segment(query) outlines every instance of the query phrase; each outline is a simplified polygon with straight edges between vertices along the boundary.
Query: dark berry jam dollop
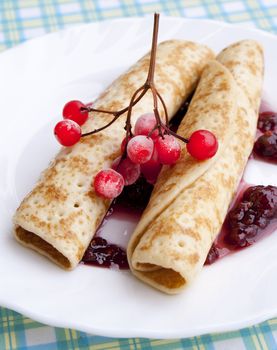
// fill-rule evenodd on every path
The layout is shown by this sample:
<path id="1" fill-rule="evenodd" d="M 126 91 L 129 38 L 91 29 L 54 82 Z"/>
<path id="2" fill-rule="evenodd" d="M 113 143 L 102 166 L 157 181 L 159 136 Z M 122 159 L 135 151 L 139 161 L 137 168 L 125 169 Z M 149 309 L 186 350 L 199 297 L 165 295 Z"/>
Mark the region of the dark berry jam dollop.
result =
<path id="1" fill-rule="evenodd" d="M 142 213 L 142 210 L 146 207 L 153 189 L 153 185 L 150 184 L 141 176 L 133 185 L 125 186 L 123 191 L 120 196 L 113 201 L 102 223 L 99 227 L 94 238 L 93 238 L 82 259 L 83 263 L 91 265 L 109 268 L 110 267 L 116 267 L 120 269 L 128 269 L 129 267 L 125 250 L 118 245 L 109 243 L 107 240 L 101 237 L 101 233 L 103 228 L 111 217 L 112 217 L 114 212 L 121 212 L 137 214 L 139 218 Z"/>
<path id="2" fill-rule="evenodd" d="M 84 255 L 82 260 L 85 264 L 94 265 L 102 267 L 117 267 L 120 269 L 129 269 L 126 252 L 118 246 L 113 244 L 109 244 L 106 240 L 100 237 L 94 237 L 91 242 Z"/>
<path id="3" fill-rule="evenodd" d="M 259 114 L 258 126 L 257 126 L 260 131 L 258 134 L 259 136 L 254 145 L 254 153 L 259 157 L 271 162 L 277 162 L 277 113 L 269 111 L 267 111 Z"/>
<path id="4" fill-rule="evenodd" d="M 277 186 L 261 186 L 252 186 L 247 189 L 240 200 L 227 215 L 222 230 L 209 252 L 206 259 L 205 264 L 211 264 L 219 258 L 224 256 L 231 252 L 244 248 L 251 245 L 259 239 L 267 227 L 273 224 L 272 231 L 277 227 Z"/>
<path id="5" fill-rule="evenodd" d="M 233 209 L 229 213 L 227 217 L 227 222 L 229 230 L 228 234 L 225 237 L 225 241 L 236 248 L 245 247 L 254 243 L 260 231 L 268 225 L 270 221 L 277 218 L 277 187 L 273 186 L 254 186 L 247 189 L 244 194 L 240 203 Z"/>
<path id="6" fill-rule="evenodd" d="M 267 111 L 259 114 L 258 127 L 259 130 L 263 132 L 269 131 L 273 131 L 277 129 L 277 113 L 269 111 Z"/>
<path id="7" fill-rule="evenodd" d="M 258 156 L 272 159 L 273 160 L 277 160 L 277 132 L 267 131 L 257 139 L 254 145 L 254 151 Z"/>
<path id="8" fill-rule="evenodd" d="M 115 203 L 115 204 L 119 204 L 127 208 L 140 209 L 140 210 L 144 209 L 147 205 L 148 203 L 154 186 L 151 183 L 150 185 L 142 175 L 134 184 L 127 186 L 125 186 L 122 192 L 119 197 L 116 198 Z"/>

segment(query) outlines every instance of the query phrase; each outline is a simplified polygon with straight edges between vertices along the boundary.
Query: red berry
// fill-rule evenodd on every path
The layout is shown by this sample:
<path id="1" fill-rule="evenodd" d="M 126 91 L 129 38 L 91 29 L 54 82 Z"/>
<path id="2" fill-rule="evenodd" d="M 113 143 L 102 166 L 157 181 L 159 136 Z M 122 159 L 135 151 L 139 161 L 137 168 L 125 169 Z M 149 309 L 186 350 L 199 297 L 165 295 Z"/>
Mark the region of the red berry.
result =
<path id="1" fill-rule="evenodd" d="M 121 157 L 117 157 L 119 158 L 116 158 L 112 165 L 112 169 L 113 169 L 120 173 L 123 177 L 125 182 L 125 186 L 131 185 L 136 182 L 140 175 L 140 165 L 134 163 L 128 158 L 121 160 Z"/>
<path id="2" fill-rule="evenodd" d="M 79 101 L 75 100 L 66 103 L 63 109 L 63 118 L 65 119 L 69 119 L 75 121 L 77 124 L 82 125 L 85 123 L 88 118 L 88 111 L 82 111 L 81 108 L 86 108 L 86 105 Z"/>
<path id="3" fill-rule="evenodd" d="M 170 135 L 164 135 L 164 138 L 160 137 L 157 139 L 156 143 L 156 147 L 158 154 L 158 158 L 161 164 L 168 165 L 174 164 L 179 159 L 181 152 L 181 147 L 178 141 L 174 136 Z"/>
<path id="4" fill-rule="evenodd" d="M 123 176 L 114 170 L 112 169 L 108 169 L 106 170 L 102 170 L 98 172 L 94 180 L 94 187 L 96 194 L 107 199 L 112 199 L 118 196 L 122 191 L 124 187 L 124 181 Z"/>
<path id="5" fill-rule="evenodd" d="M 153 130 L 156 125 L 156 119 L 154 114 L 152 113 L 146 113 L 139 117 L 135 125 L 134 131 L 135 135 L 143 135 L 148 136 L 149 133 Z M 154 139 L 158 137 L 158 130 L 155 130 L 151 135 L 151 139 L 152 137 Z"/>
<path id="6" fill-rule="evenodd" d="M 58 141 L 61 145 L 69 147 L 69 146 L 73 146 L 75 144 L 80 140 L 82 132 L 80 126 L 75 122 L 71 120 L 67 119 L 57 123 L 54 129 L 54 133 Z"/>
<path id="7" fill-rule="evenodd" d="M 154 184 L 156 181 L 162 166 L 158 159 L 158 154 L 155 146 L 154 148 L 153 155 L 149 161 L 143 164 L 141 164 L 141 171 L 144 176 L 149 183 Z"/>
<path id="8" fill-rule="evenodd" d="M 122 140 L 121 147 L 121 152 L 123 153 L 125 151 L 126 143 L 126 137 Z M 132 137 L 128 137 L 129 141 L 131 138 Z"/>
<path id="9" fill-rule="evenodd" d="M 207 130 L 198 130 L 194 132 L 193 132 L 189 139 L 189 141 L 187 144 L 187 150 L 190 154 L 193 157 L 199 160 L 204 160 L 212 157 L 216 154 L 218 147 L 218 143 L 216 138 L 214 134 Z"/>
<path id="10" fill-rule="evenodd" d="M 138 135 L 129 140 L 128 144 L 127 145 L 127 152 L 128 156 L 131 160 L 133 162 L 136 164 L 141 164 L 146 163 L 149 159 L 150 161 L 153 151 L 154 147 L 154 143 L 152 139 L 147 137 L 143 135 Z"/>

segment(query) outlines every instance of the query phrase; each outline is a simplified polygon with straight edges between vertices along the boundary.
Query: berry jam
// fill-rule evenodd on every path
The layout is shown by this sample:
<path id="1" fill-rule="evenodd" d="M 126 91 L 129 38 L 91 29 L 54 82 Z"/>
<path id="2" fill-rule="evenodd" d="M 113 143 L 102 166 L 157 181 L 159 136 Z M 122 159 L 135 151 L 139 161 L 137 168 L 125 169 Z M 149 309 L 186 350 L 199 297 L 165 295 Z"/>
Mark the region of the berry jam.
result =
<path id="1" fill-rule="evenodd" d="M 219 258 L 224 256 L 231 252 L 236 251 L 251 245 L 267 233 L 272 232 L 277 228 L 277 186 L 251 186 L 246 189 L 229 212 L 227 215 L 223 225 L 223 229 L 212 246 L 207 256 L 205 264 L 211 264 Z M 244 190 L 246 186 L 244 185 Z"/>
<path id="2" fill-rule="evenodd" d="M 254 145 L 254 150 L 255 154 L 262 158 L 265 158 L 272 161 L 277 161 L 277 132 L 267 131 L 257 139 Z"/>
<path id="3" fill-rule="evenodd" d="M 126 249 L 129 238 L 133 231 L 142 214 L 143 210 L 146 206 L 149 200 L 154 185 L 149 184 L 143 177 L 140 177 L 133 185 L 125 186 L 123 192 L 112 203 L 103 221 L 99 227 L 95 235 L 85 253 L 82 259 L 82 262 L 88 265 L 110 268 L 129 269 L 126 252 Z M 122 225 L 119 227 L 116 223 L 121 220 Z"/>
<path id="4" fill-rule="evenodd" d="M 269 111 L 264 111 L 259 114 L 257 138 L 256 142 L 255 142 L 253 151 L 256 158 L 274 163 L 277 162 L 277 113 Z"/>
<path id="5" fill-rule="evenodd" d="M 121 269 L 129 269 L 126 252 L 118 246 L 114 244 L 108 244 L 107 240 L 101 237 L 95 236 L 90 243 L 90 244 L 83 257 L 82 261 L 86 264 L 99 266 L 106 267 L 117 267 Z"/>
<path id="6" fill-rule="evenodd" d="M 147 205 L 148 203 L 154 186 L 148 183 L 142 175 L 133 185 L 127 186 L 124 187 L 123 191 L 120 196 L 116 198 L 115 203 L 115 205 L 120 205 L 125 208 L 127 209 L 131 209 L 136 210 L 140 212 L 142 212 Z"/>
<path id="7" fill-rule="evenodd" d="M 259 114 L 258 126 L 257 127 L 260 131 L 264 132 L 269 131 L 273 131 L 277 129 L 277 113 L 269 111 L 267 111 Z"/>

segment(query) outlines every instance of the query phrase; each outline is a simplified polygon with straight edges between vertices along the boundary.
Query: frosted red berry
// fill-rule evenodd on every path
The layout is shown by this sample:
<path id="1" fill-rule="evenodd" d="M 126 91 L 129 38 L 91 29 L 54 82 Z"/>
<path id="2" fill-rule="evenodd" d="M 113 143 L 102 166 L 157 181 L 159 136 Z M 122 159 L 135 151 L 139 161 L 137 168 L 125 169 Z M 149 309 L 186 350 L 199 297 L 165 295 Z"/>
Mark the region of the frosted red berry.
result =
<path id="1" fill-rule="evenodd" d="M 156 140 L 156 144 L 155 145 L 157 150 L 158 156 L 158 158 L 161 164 L 167 165 L 171 165 L 175 163 L 179 159 L 181 152 L 181 147 L 178 141 L 174 136 L 170 135 L 164 135 L 164 138 L 160 137 Z"/>
<path id="2" fill-rule="evenodd" d="M 102 170 L 98 172 L 94 180 L 93 186 L 97 195 L 102 197 L 106 199 L 112 199 L 120 195 L 124 187 L 124 180 L 123 176 L 114 170 L 112 169 L 105 169 L 107 170 Z"/>
<path id="3" fill-rule="evenodd" d="M 154 114 L 152 113 L 147 113 L 140 116 L 135 124 L 135 126 L 134 131 L 135 135 L 143 135 L 148 136 L 151 131 L 153 130 L 156 125 L 156 119 Z M 154 138 L 158 137 L 158 130 L 156 130 L 151 134 L 151 138 L 156 139 Z"/>
<path id="4" fill-rule="evenodd" d="M 140 165 L 138 164 L 133 163 L 129 158 L 121 159 L 121 157 L 117 157 L 119 158 L 116 158 L 112 165 L 112 169 L 113 169 L 120 173 L 123 177 L 124 178 L 125 186 L 131 185 L 136 182 L 139 177 L 141 172 L 140 169 Z"/>
<path id="5" fill-rule="evenodd" d="M 74 100 L 66 103 L 63 109 L 63 118 L 65 119 L 69 119 L 74 121 L 81 126 L 82 125 L 85 123 L 88 118 L 88 111 L 84 110 L 82 112 L 82 108 L 86 108 L 86 105 L 79 101 L 75 100 Z"/>
<path id="6" fill-rule="evenodd" d="M 187 144 L 187 150 L 190 154 L 193 157 L 199 160 L 204 160 L 212 157 L 216 154 L 218 147 L 218 143 L 216 138 L 214 134 L 211 132 L 207 130 L 198 130 L 194 132 L 193 132 L 189 139 L 189 141 Z"/>
<path id="7" fill-rule="evenodd" d="M 69 146 L 73 146 L 75 144 L 80 140 L 82 132 L 80 126 L 75 122 L 71 120 L 67 119 L 57 123 L 54 129 L 54 133 L 56 138 L 61 145 L 69 147 Z"/>
<path id="8" fill-rule="evenodd" d="M 151 184 L 154 184 L 156 181 L 162 167 L 162 166 L 158 159 L 158 154 L 155 146 L 154 148 L 153 155 L 149 161 L 143 164 L 141 164 L 141 171 L 146 180 Z"/>
<path id="9" fill-rule="evenodd" d="M 147 137 L 143 135 L 138 135 L 129 140 L 129 141 L 127 145 L 127 153 L 130 160 L 136 164 L 141 164 L 145 163 L 150 160 L 153 152 L 154 147 L 154 143 L 152 139 Z"/>

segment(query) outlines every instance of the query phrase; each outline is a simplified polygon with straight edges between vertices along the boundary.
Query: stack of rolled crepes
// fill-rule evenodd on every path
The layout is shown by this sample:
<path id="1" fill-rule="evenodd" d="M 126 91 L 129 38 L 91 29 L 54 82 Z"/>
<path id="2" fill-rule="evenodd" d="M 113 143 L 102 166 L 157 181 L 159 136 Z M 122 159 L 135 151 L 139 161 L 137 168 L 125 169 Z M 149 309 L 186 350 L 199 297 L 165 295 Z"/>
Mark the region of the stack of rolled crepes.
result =
<path id="1" fill-rule="evenodd" d="M 218 55 L 216 60 L 209 63 L 204 70 L 188 111 L 178 130 L 178 134 L 187 137 L 197 129 L 208 129 L 216 135 L 219 143 L 219 148 L 215 157 L 205 161 L 197 161 L 190 156 L 184 146 L 180 160 L 173 166 L 164 167 L 158 179 L 148 205 L 129 243 L 128 250 L 128 258 L 130 267 L 134 275 L 146 283 L 164 292 L 171 294 L 180 292 L 185 286 L 191 282 L 202 268 L 209 250 L 216 236 L 219 232 L 253 146 L 261 97 L 263 74 L 263 53 L 261 47 L 254 41 L 246 40 L 234 44 L 226 48 Z"/>
<path id="2" fill-rule="evenodd" d="M 96 173 L 106 167 L 110 167 L 111 163 L 120 153 L 120 145 L 125 133 L 124 129 L 125 119 L 123 114 L 112 126 L 97 134 L 84 138 L 77 144 L 70 148 L 62 149 L 48 168 L 42 175 L 35 187 L 19 206 L 14 218 L 15 230 L 15 237 L 20 243 L 33 249 L 46 256 L 64 268 L 73 269 L 78 264 L 109 207 L 110 201 L 104 200 L 96 195 L 91 184 Z M 157 50 L 157 57 L 155 75 L 155 82 L 158 90 L 163 97 L 168 109 L 169 117 L 172 117 L 195 88 L 205 65 L 210 60 L 214 58 L 212 51 L 204 45 L 186 41 L 171 40 L 160 44 Z M 149 53 L 135 64 L 129 71 L 118 78 L 99 98 L 94 104 L 94 108 L 109 110 L 119 110 L 127 106 L 133 93 L 146 81 L 149 63 Z M 153 108 L 152 94 L 149 91 L 133 109 L 132 120 L 133 125 L 141 114 L 151 112 Z M 98 113 L 93 113 L 82 129 L 85 133 L 108 123 L 112 119 L 111 115 Z"/>

